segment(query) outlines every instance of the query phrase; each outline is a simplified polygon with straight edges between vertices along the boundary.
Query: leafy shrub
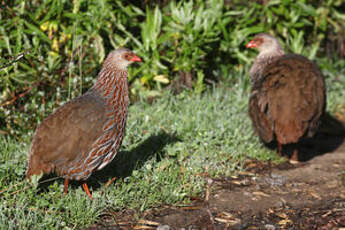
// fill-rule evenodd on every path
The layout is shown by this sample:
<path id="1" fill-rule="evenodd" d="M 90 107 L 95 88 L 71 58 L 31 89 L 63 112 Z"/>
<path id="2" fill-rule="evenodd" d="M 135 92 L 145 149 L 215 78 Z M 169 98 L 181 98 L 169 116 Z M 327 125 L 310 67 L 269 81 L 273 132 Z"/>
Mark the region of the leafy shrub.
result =
<path id="1" fill-rule="evenodd" d="M 151 3 L 134 1 L 78 0 L 71 1 L 61 0 L 1 1 L 0 32 L 0 67 L 10 62 L 14 63 L 0 70 L 0 119 L 0 132 L 18 135 L 24 131 L 33 130 L 38 121 L 67 100 L 80 94 L 91 86 L 104 59 L 109 51 L 120 46 L 125 46 L 137 52 L 144 60 L 143 64 L 130 69 L 129 81 L 132 98 L 158 96 L 163 87 L 169 86 L 180 89 L 184 87 L 193 88 L 195 93 L 201 93 L 205 87 L 205 82 L 225 80 L 232 83 L 241 83 L 245 89 L 249 83 L 238 75 L 246 75 L 253 56 L 252 51 L 246 50 L 244 46 L 253 34 L 265 31 L 276 35 L 294 52 L 301 53 L 311 58 L 328 57 L 322 66 L 331 66 L 333 62 L 340 66 L 344 66 L 344 62 L 337 59 L 345 57 L 345 13 L 345 4 L 340 0 L 315 1 L 309 0 L 299 1 L 283 0 L 259 1 L 221 0 L 167 1 L 147 1 Z M 30 52 L 18 61 L 10 59 L 25 51 Z"/>

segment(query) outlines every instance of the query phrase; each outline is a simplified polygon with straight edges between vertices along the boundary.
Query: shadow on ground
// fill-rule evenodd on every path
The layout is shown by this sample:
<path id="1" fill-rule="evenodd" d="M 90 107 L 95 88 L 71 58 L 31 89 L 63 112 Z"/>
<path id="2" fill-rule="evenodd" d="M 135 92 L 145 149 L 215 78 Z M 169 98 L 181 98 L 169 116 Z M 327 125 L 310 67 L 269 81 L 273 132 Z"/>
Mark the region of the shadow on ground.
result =
<path id="1" fill-rule="evenodd" d="M 155 156 L 159 162 L 165 156 L 165 152 L 163 150 L 166 145 L 174 143 L 180 140 L 173 134 L 169 134 L 161 130 L 158 134 L 153 135 L 149 137 L 132 150 L 128 151 L 123 151 L 119 152 L 113 161 L 102 170 L 94 173 L 93 177 L 98 181 L 103 183 L 115 177 L 120 178 L 124 178 L 130 175 L 134 169 L 142 167 L 145 163 L 145 162 Z"/>
<path id="2" fill-rule="evenodd" d="M 345 140 L 345 124 L 335 118 L 328 113 L 326 113 L 322 120 L 322 122 L 318 133 L 312 139 L 308 139 L 302 142 L 302 150 L 305 153 L 301 155 L 301 161 L 308 161 L 317 156 L 322 155 L 326 153 L 332 152 L 338 148 Z"/>
<path id="3" fill-rule="evenodd" d="M 304 139 L 298 144 L 299 154 L 299 161 L 304 162 L 308 161 L 318 156 L 331 152 L 335 150 L 344 142 L 345 138 L 345 124 L 338 120 L 327 112 L 323 117 L 318 131 L 313 138 Z M 284 145 L 284 151 L 289 155 L 291 155 L 296 145 L 293 144 L 289 145 Z M 270 149 L 275 150 L 277 149 L 277 143 L 276 142 L 272 143 L 266 144 L 264 145 Z"/>

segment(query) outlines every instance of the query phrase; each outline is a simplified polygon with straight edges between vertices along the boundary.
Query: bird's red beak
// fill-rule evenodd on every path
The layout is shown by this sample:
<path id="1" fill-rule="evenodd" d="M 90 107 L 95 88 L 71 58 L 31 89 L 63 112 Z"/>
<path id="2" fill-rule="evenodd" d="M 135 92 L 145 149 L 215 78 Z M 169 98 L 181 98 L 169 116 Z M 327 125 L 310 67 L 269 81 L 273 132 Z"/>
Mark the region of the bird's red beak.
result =
<path id="1" fill-rule="evenodd" d="M 136 62 L 142 62 L 142 59 L 135 55 L 134 55 L 132 59 L 131 60 L 131 61 Z"/>
<path id="2" fill-rule="evenodd" d="M 253 48 L 257 47 L 257 45 L 254 40 L 251 40 L 246 46 L 246 48 Z"/>

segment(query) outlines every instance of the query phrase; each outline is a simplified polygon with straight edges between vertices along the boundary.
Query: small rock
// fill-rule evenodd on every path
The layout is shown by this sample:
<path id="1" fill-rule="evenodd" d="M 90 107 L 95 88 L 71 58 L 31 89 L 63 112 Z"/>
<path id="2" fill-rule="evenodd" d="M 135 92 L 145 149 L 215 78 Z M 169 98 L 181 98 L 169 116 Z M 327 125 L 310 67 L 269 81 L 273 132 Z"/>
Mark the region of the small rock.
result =
<path id="1" fill-rule="evenodd" d="M 170 230 L 171 229 L 169 225 L 159 225 L 157 228 L 157 230 Z"/>
<path id="2" fill-rule="evenodd" d="M 281 208 L 285 206 L 284 202 L 282 201 L 278 201 L 276 204 L 276 206 Z"/>
<path id="3" fill-rule="evenodd" d="M 266 230 L 274 230 L 277 228 L 275 226 L 270 224 L 266 224 L 265 227 Z"/>
<path id="4" fill-rule="evenodd" d="M 270 176 L 270 177 L 265 178 L 265 182 L 271 186 L 284 186 L 282 185 L 286 184 L 286 180 L 287 180 L 285 176 L 283 176 L 276 174 L 272 173 Z"/>
<path id="5" fill-rule="evenodd" d="M 213 181 L 211 178 L 207 178 L 207 184 L 210 185 L 214 182 Z"/>
<path id="6" fill-rule="evenodd" d="M 246 196 L 252 196 L 252 194 L 246 191 L 245 191 L 242 193 Z"/>

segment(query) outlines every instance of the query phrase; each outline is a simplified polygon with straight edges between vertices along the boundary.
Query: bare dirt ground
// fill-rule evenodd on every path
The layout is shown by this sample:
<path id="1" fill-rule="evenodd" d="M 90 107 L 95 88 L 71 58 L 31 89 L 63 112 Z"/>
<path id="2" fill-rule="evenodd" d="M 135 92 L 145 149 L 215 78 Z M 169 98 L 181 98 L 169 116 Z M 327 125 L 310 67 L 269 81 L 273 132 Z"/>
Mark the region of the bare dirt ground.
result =
<path id="1" fill-rule="evenodd" d="M 287 162 L 279 164 L 275 164 L 268 162 L 261 162 L 249 159 L 245 164 L 246 171 L 235 177 L 225 178 L 204 178 L 207 182 L 207 189 L 203 197 L 193 198 L 194 202 L 187 206 L 169 206 L 152 209 L 139 215 L 130 209 L 119 212 L 110 212 L 102 218 L 102 223 L 98 223 L 88 228 L 89 230 L 94 229 L 157 229 L 161 230 L 176 229 L 270 229 L 345 229 L 345 158 L 344 125 L 334 119 L 330 119 L 321 131 L 313 141 L 304 143 L 304 158 L 301 163 L 294 165 Z"/>

